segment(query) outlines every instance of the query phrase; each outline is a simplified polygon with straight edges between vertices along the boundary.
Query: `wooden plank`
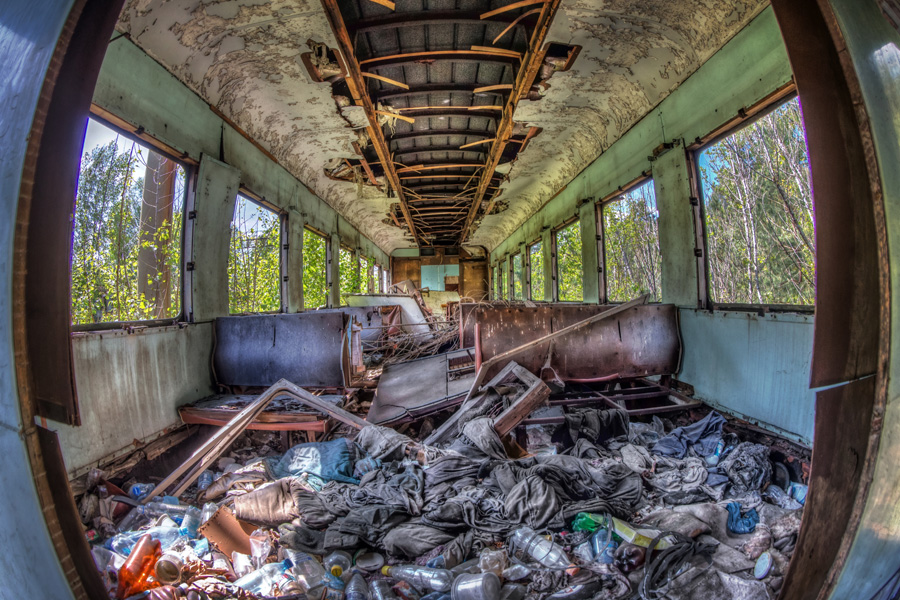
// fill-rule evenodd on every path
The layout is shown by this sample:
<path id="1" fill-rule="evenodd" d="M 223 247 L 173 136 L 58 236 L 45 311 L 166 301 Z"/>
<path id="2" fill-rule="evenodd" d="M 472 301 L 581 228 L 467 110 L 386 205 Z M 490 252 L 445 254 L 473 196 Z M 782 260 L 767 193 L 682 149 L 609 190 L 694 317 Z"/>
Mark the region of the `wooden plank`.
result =
<path id="1" fill-rule="evenodd" d="M 493 425 L 495 431 L 502 437 L 508 434 L 535 410 L 546 403 L 550 393 L 550 388 L 539 378 L 520 366 L 516 364 L 512 372 L 521 380 L 530 385 L 526 392 L 521 396 L 496 418 Z"/>
<path id="2" fill-rule="evenodd" d="M 523 13 L 519 16 L 513 21 L 496 37 L 494 39 L 491 43 L 495 44 L 507 33 L 520 22 L 520 21 L 529 16 L 540 13 L 542 9 L 534 9 Z"/>
<path id="3" fill-rule="evenodd" d="M 539 4 L 543 4 L 547 2 L 547 0 L 521 0 L 515 3 L 498 8 L 480 15 L 480 19 L 487 19 L 499 14 L 524 7 Z"/>
<path id="4" fill-rule="evenodd" d="M 360 72 L 363 77 L 374 79 L 405 89 L 409 90 L 411 88 L 406 84 L 377 74 L 366 72 Z"/>
<path id="5" fill-rule="evenodd" d="M 489 47 L 485 46 L 475 46 L 471 46 L 471 50 L 479 52 L 483 52 L 489 54 L 493 54 L 512 57 L 521 59 L 521 53 L 515 51 L 498 48 Z M 509 89 L 513 89 L 512 88 L 511 84 Z"/>
<path id="6" fill-rule="evenodd" d="M 368 0 L 374 3 L 388 8 L 393 11 L 395 10 L 395 3 L 390 1 L 391 0 Z"/>
<path id="7" fill-rule="evenodd" d="M 476 94 L 490 91 L 501 90 L 513 90 L 513 84 L 498 84 L 496 85 L 492 85 L 475 88 L 472 92 Z"/>
<path id="8" fill-rule="evenodd" d="M 413 124 L 416 122 L 414 118 L 404 116 L 399 114 L 386 111 L 374 110 L 375 114 L 378 114 L 386 116 L 391 117 Z"/>

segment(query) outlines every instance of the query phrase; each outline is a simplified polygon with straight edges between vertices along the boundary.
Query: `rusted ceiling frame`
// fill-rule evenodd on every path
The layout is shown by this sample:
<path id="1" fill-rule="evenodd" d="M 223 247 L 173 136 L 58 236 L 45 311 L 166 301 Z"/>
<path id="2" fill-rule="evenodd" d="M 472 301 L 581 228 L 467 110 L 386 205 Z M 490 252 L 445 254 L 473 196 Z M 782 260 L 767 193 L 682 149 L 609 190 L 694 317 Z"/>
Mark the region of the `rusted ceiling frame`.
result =
<path id="1" fill-rule="evenodd" d="M 485 137 L 489 138 L 495 135 L 491 132 L 482 130 L 458 129 L 448 129 L 442 130 L 433 129 L 429 130 L 397 133 L 391 137 L 391 142 L 422 137 L 457 136 Z"/>
<path id="2" fill-rule="evenodd" d="M 441 25 L 457 23 L 485 24 L 485 19 L 480 18 L 483 13 L 477 11 L 447 10 L 449 11 L 426 11 L 386 15 L 378 17 L 373 17 L 356 21 L 348 26 L 348 32 L 354 35 L 362 32 L 377 31 L 387 29 L 433 25 Z M 514 22 L 512 17 L 499 15 L 490 19 L 491 22 L 505 23 L 520 27 L 525 26 Z"/>
<path id="3" fill-rule="evenodd" d="M 416 246 L 420 245 L 419 238 L 397 174 L 391 160 L 391 154 L 376 116 L 374 107 L 367 90 L 367 85 L 355 56 L 353 44 L 336 0 L 322 0 L 322 5 L 339 45 L 338 57 L 347 76 L 345 80 L 354 102 L 359 106 L 363 107 L 368 121 L 367 132 L 384 170 L 385 177 L 396 193 L 403 214 Z"/>
<path id="4" fill-rule="evenodd" d="M 408 156 L 408 155 L 438 152 L 471 153 L 486 153 L 486 149 L 466 149 L 459 146 L 451 145 L 446 145 L 444 146 L 435 146 L 431 147 L 421 146 L 405 149 L 397 149 L 395 152 L 395 157 Z M 473 144 L 485 143 L 483 142 L 474 142 Z"/>
<path id="5" fill-rule="evenodd" d="M 520 98 L 526 95 L 546 55 L 544 44 L 547 32 L 559 6 L 561 0 L 548 0 L 543 7 L 522 63 L 522 67 L 517 74 L 515 86 L 508 100 L 497 128 L 496 141 L 492 144 L 485 169 L 481 176 L 470 212 L 459 239 L 460 244 L 465 241 L 480 208 L 489 183 L 489 177 L 493 175 L 513 130 L 513 119 L 516 106 Z"/>
<path id="6" fill-rule="evenodd" d="M 433 50 L 416 52 L 394 54 L 370 58 L 358 62 L 359 66 L 371 69 L 416 62 L 424 60 L 430 61 L 439 60 L 445 60 L 457 62 L 469 61 L 482 62 L 516 63 L 521 58 L 499 50 L 495 51 L 477 50 Z"/>
<path id="7" fill-rule="evenodd" d="M 511 89 L 483 90 L 480 89 L 480 84 L 454 84 L 447 83 L 443 84 L 425 84 L 415 87 L 411 87 L 407 90 L 398 91 L 392 90 L 380 90 L 372 95 L 376 100 L 380 101 L 411 96 L 435 94 L 437 95 L 452 94 L 481 94 L 498 96 L 503 97 L 510 93 Z"/>

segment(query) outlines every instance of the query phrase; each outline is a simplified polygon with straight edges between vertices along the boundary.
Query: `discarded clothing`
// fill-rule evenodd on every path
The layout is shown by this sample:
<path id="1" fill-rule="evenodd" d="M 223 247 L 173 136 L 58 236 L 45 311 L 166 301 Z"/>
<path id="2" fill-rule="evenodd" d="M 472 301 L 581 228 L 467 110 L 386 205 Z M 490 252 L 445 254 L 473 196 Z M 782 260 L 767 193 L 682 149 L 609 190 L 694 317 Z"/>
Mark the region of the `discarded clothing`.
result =
<path id="1" fill-rule="evenodd" d="M 414 558 L 426 553 L 438 546 L 453 540 L 455 536 L 417 521 L 409 521 L 391 529 L 384 537 L 382 543 L 385 549 L 392 554 Z"/>
<path id="2" fill-rule="evenodd" d="M 732 484 L 732 490 L 735 495 L 760 490 L 770 481 L 772 474 L 772 468 L 768 457 L 769 449 L 764 445 L 745 442 L 740 444 L 723 459 L 719 466 L 722 471 L 727 474 Z"/>
<path id="3" fill-rule="evenodd" d="M 472 420 L 465 424 L 462 429 L 462 436 L 486 455 L 491 458 L 500 459 L 504 459 L 508 458 L 506 451 L 500 438 L 493 427 L 493 420 L 486 417 L 482 417 Z"/>
<path id="4" fill-rule="evenodd" d="M 402 460 L 406 455 L 406 448 L 415 443 L 410 438 L 392 429 L 375 425 L 370 425 L 361 429 L 354 441 L 374 458 L 384 461 Z"/>
<path id="5" fill-rule="evenodd" d="M 299 517 L 297 500 L 305 490 L 296 478 L 288 477 L 260 487 L 253 491 L 235 498 L 234 503 L 234 513 L 237 518 L 254 524 L 274 527 Z"/>
<path id="6" fill-rule="evenodd" d="M 595 443 L 602 443 L 612 438 L 628 434 L 629 427 L 629 419 L 627 411 L 623 409 L 579 409 L 568 412 L 565 416 L 565 423 L 572 441 L 573 442 L 583 438 Z"/>
<path id="7" fill-rule="evenodd" d="M 725 506 L 729 514 L 727 525 L 729 530 L 733 533 L 742 534 L 753 533 L 759 521 L 759 515 L 755 509 L 751 509 L 742 516 L 740 503 L 732 502 Z"/>
<path id="8" fill-rule="evenodd" d="M 529 475 L 514 486 L 506 496 L 505 505 L 506 514 L 510 521 L 517 524 L 524 524 L 536 530 L 542 530 L 548 527 L 561 528 L 565 526 L 560 514 L 560 501 L 553 487 L 537 475 Z"/>
<path id="9" fill-rule="evenodd" d="M 331 482 L 318 493 L 325 504 L 344 505 L 350 509 L 373 505 L 381 505 L 392 506 L 410 515 L 419 515 L 424 504 L 424 476 L 421 468 L 415 464 L 408 464 L 400 472 L 393 464 L 366 474 L 358 485 L 335 482 Z"/>
<path id="10" fill-rule="evenodd" d="M 676 428 L 653 445 L 651 449 L 654 454 L 658 454 L 682 458 L 692 451 L 698 456 L 704 457 L 713 454 L 722 435 L 722 431 L 725 421 L 723 416 L 714 411 L 699 421 L 687 426 Z"/>
<path id="11" fill-rule="evenodd" d="M 338 438 L 328 442 L 316 442 L 297 445 L 288 450 L 280 460 L 270 466 L 277 478 L 292 476 L 298 476 L 304 473 L 311 473 L 329 481 L 338 481 L 348 483 L 359 483 L 359 480 L 353 477 L 353 463 L 357 457 L 358 451 L 352 441 L 344 438 Z"/>

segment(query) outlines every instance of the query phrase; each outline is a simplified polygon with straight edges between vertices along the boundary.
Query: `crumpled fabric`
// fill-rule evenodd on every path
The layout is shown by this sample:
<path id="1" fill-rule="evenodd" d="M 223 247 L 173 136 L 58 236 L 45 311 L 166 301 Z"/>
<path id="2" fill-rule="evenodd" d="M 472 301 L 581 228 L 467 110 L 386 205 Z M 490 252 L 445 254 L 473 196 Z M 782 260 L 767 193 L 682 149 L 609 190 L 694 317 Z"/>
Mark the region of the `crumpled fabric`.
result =
<path id="1" fill-rule="evenodd" d="M 517 483 L 506 496 L 505 505 L 506 514 L 509 520 L 514 523 L 527 525 L 533 529 L 540 531 L 548 527 L 559 528 L 566 526 L 560 515 L 560 501 L 553 487 L 547 483 L 539 475 L 529 475 Z"/>
<path id="2" fill-rule="evenodd" d="M 412 439 L 392 429 L 376 425 L 369 425 L 360 430 L 355 440 L 357 444 L 371 456 L 382 461 L 402 460 L 405 456 L 407 447 L 415 444 Z"/>
<path id="3" fill-rule="evenodd" d="M 693 451 L 696 455 L 705 457 L 713 454 L 718 443 L 722 436 L 722 429 L 725 423 L 724 416 L 714 411 L 699 421 L 687 426 L 676 428 L 653 445 L 651 449 L 653 453 L 657 454 L 682 458 L 686 456 L 689 450 Z"/>
<path id="4" fill-rule="evenodd" d="M 665 434 L 664 426 L 662 421 L 658 416 L 654 415 L 649 423 L 633 422 L 629 422 L 628 440 L 630 443 L 643 446 L 651 446 L 661 439 Z"/>
<path id="5" fill-rule="evenodd" d="M 358 544 L 358 537 L 352 534 L 342 534 L 334 524 L 325 531 L 315 530 L 294 522 L 278 526 L 280 545 L 291 549 L 319 555 L 325 554 L 333 550 L 351 548 Z"/>
<path id="6" fill-rule="evenodd" d="M 338 481 L 348 483 L 356 483 L 360 481 L 353 477 L 353 465 L 359 452 L 353 442 L 345 438 L 338 438 L 331 441 L 307 443 L 297 445 L 288 450 L 281 459 L 271 464 L 271 469 L 277 478 L 292 476 L 298 476 L 304 473 L 311 473 L 329 481 Z"/>
<path id="7" fill-rule="evenodd" d="M 424 471 L 425 483 L 424 500 L 426 504 L 444 497 L 455 495 L 457 490 L 476 484 L 476 480 L 483 463 L 463 456 L 453 455 L 447 455 L 437 459 Z"/>
<path id="8" fill-rule="evenodd" d="M 390 530 L 383 538 L 381 544 L 391 554 L 414 558 L 426 553 L 438 546 L 453 540 L 456 536 L 436 528 L 431 527 L 417 520 L 405 522 Z"/>
<path id="9" fill-rule="evenodd" d="M 513 527 L 505 513 L 505 496 L 498 488 L 483 485 L 466 487 L 458 491 L 456 495 L 447 498 L 442 502 L 431 502 L 423 512 L 422 522 L 430 526 L 447 531 L 457 533 L 468 528 L 495 534 L 506 535 Z"/>
<path id="10" fill-rule="evenodd" d="M 602 446 L 599 447 L 585 438 L 579 438 L 572 447 L 567 449 L 559 454 L 569 455 L 584 459 L 592 460 L 596 460 L 613 457 L 612 453 Z"/>
<path id="11" fill-rule="evenodd" d="M 410 515 L 419 515 L 424 505 L 424 477 L 422 469 L 416 464 L 406 464 L 400 471 L 393 464 L 365 474 L 358 485 L 335 482 L 330 482 L 318 494 L 326 505 L 344 505 L 350 509 L 371 505 L 385 505 L 394 507 Z"/>
<path id="12" fill-rule="evenodd" d="M 462 435 L 488 457 L 498 459 L 504 459 L 508 458 L 506 451 L 500 438 L 493 427 L 493 419 L 486 417 L 481 417 L 472 420 L 465 424 L 462 429 Z"/>
<path id="13" fill-rule="evenodd" d="M 664 499 L 671 504 L 684 504 L 697 502 L 696 498 L 703 500 L 710 498 L 716 498 L 717 492 L 704 484 L 708 475 L 706 465 L 703 459 L 691 457 L 681 460 L 669 458 L 663 456 L 656 462 L 656 469 L 654 473 L 645 475 L 645 479 L 650 486 L 663 494 Z"/>
<path id="14" fill-rule="evenodd" d="M 381 543 L 383 537 L 392 529 L 409 520 L 409 516 L 393 507 L 387 506 L 366 506 L 361 508 L 355 509 L 339 520 L 334 525 L 341 534 L 354 535 L 357 540 L 352 546 L 365 545 L 377 548 Z"/>
<path id="15" fill-rule="evenodd" d="M 726 507 L 729 514 L 727 525 L 729 530 L 733 533 L 742 534 L 753 533 L 759 521 L 759 515 L 755 509 L 751 509 L 742 516 L 741 511 L 741 506 L 736 502 L 731 502 Z"/>
<path id="16" fill-rule="evenodd" d="M 309 493 L 296 478 L 288 477 L 262 486 L 246 494 L 234 498 L 234 513 L 237 518 L 254 524 L 268 526 L 276 526 L 300 517 L 297 500 L 304 492 Z"/>
<path id="17" fill-rule="evenodd" d="M 772 474 L 772 468 L 769 459 L 769 448 L 765 446 L 748 442 L 742 442 L 719 463 L 719 467 L 728 477 L 732 484 L 732 491 L 737 494 L 760 490 L 770 481 Z"/>
<path id="18" fill-rule="evenodd" d="M 612 438 L 628 434 L 629 427 L 629 415 L 624 409 L 576 409 L 565 414 L 565 423 L 572 441 L 574 442 L 580 439 L 584 438 L 594 443 L 602 443 Z"/>
<path id="19" fill-rule="evenodd" d="M 212 501 L 224 495 L 229 492 L 240 493 L 251 491 L 261 484 L 273 479 L 265 459 L 259 459 L 235 471 L 225 474 L 217 479 L 203 492 L 198 500 L 205 502 Z"/>

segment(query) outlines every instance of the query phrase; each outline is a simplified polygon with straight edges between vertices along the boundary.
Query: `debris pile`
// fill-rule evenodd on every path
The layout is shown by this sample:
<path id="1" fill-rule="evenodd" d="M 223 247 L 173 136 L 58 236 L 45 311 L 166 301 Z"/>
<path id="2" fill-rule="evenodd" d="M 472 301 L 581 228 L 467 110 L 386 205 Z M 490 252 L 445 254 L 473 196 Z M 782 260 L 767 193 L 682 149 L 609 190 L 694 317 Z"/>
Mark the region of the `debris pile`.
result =
<path id="1" fill-rule="evenodd" d="M 568 600 L 635 598 L 763 600 L 776 597 L 796 542 L 806 490 L 798 463 L 767 446 L 738 438 L 716 411 L 692 421 L 685 412 L 675 424 L 658 417 L 640 423 L 622 409 L 583 408 L 570 412 L 564 424 L 534 425 L 515 423 L 526 435 L 513 436 L 493 418 L 464 405 L 453 427 L 440 437 L 424 425 L 394 429 L 344 420 L 344 437 L 280 447 L 277 433 L 244 431 L 216 456 L 205 454 L 194 461 L 192 482 L 178 497 L 158 495 L 160 486 L 133 481 L 119 489 L 93 472 L 81 501 L 83 520 L 92 524 L 93 556 L 113 598 L 253 599 L 266 597 L 362 600 Z"/>

